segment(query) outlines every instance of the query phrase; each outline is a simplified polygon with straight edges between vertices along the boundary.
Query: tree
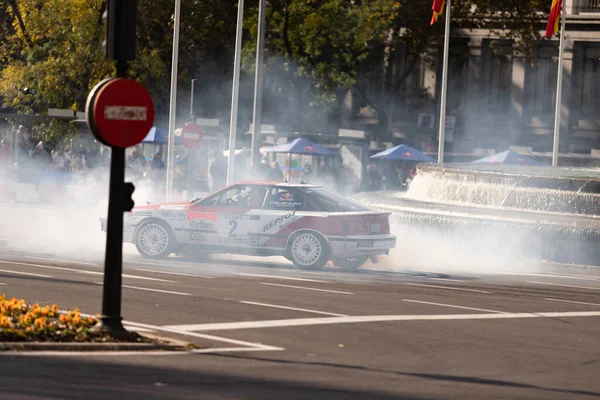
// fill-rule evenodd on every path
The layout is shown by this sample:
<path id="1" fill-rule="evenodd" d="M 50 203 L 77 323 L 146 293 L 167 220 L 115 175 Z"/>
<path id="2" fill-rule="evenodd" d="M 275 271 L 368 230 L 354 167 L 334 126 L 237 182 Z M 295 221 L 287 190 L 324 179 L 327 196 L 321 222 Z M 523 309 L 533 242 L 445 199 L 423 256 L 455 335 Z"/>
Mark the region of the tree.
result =
<path id="1" fill-rule="evenodd" d="M 288 79 L 309 78 L 312 83 L 311 90 L 319 109 L 338 106 L 347 89 L 353 88 L 362 93 L 364 101 L 379 113 L 380 120 L 385 122 L 389 119 L 387 115 L 402 91 L 406 90 L 405 83 L 421 56 L 433 62 L 443 40 L 443 20 L 430 27 L 431 1 L 391 0 L 362 1 L 358 0 L 272 0 L 269 4 L 267 46 L 271 53 L 282 58 L 283 69 L 289 72 Z M 452 7 L 454 27 L 492 29 L 491 34 L 503 38 L 514 40 L 520 48 L 525 48 L 533 41 L 539 39 L 538 29 L 541 22 L 539 11 L 544 11 L 546 5 L 537 0 L 513 0 L 498 2 L 487 0 L 455 0 Z M 391 79 L 389 58 L 398 48 L 402 48 L 410 55 L 409 62 Z M 366 84 L 375 78 L 384 77 L 383 94 L 371 96 Z M 256 17 L 255 12 L 247 26 L 254 33 L 256 26 Z M 254 48 L 255 43 L 247 43 L 247 54 Z"/>

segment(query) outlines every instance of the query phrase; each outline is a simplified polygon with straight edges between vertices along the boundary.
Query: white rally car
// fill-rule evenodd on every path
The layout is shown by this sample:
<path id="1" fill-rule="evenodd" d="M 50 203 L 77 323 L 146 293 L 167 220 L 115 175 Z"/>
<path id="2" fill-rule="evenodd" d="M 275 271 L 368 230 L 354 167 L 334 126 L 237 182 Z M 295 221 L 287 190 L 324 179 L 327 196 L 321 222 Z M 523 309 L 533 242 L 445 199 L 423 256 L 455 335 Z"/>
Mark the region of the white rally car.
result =
<path id="1" fill-rule="evenodd" d="M 375 212 L 318 185 L 262 182 L 242 182 L 225 188 L 199 200 L 146 205 L 135 208 L 124 216 L 124 242 L 133 243 L 142 256 L 153 258 L 162 258 L 185 249 L 194 249 L 212 252 L 270 256 L 276 255 L 285 257 L 299 267 L 309 269 L 321 268 L 330 260 L 339 267 L 350 270 L 358 269 L 371 257 L 389 252 L 396 245 L 396 237 L 390 234 L 389 213 Z"/>

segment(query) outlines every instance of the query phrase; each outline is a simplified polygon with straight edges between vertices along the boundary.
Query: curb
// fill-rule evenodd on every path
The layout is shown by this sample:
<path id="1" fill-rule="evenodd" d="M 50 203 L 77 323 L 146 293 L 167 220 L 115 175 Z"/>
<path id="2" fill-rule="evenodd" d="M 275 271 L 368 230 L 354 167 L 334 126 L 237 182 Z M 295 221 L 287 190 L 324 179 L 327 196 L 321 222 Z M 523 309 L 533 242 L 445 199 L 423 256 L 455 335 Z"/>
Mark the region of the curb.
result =
<path id="1" fill-rule="evenodd" d="M 99 352 L 108 351 L 137 351 L 142 352 L 163 351 L 181 352 L 203 348 L 194 344 L 178 340 L 151 335 L 143 335 L 148 338 L 165 342 L 166 343 L 137 343 L 115 342 L 92 343 L 86 342 L 0 342 L 0 353 L 27 351 L 63 351 L 67 352 L 80 351 L 84 352 L 95 351 Z"/>

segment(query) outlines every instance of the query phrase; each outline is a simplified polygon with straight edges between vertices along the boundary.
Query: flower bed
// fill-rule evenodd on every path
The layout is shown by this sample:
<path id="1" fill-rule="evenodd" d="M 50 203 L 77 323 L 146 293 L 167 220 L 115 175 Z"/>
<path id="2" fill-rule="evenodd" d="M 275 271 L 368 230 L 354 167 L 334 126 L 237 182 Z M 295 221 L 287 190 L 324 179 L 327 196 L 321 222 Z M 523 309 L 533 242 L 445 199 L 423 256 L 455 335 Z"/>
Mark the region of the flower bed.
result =
<path id="1" fill-rule="evenodd" d="M 59 306 L 55 304 L 51 306 L 29 305 L 25 301 L 14 298 L 9 300 L 4 296 L 0 294 L 0 342 L 127 342 L 152 343 L 156 341 L 133 333 L 124 336 L 114 337 L 105 332 L 98 332 L 93 329 L 98 321 L 97 317 L 89 316 L 83 317 L 78 309 L 66 312 L 60 310 Z"/>

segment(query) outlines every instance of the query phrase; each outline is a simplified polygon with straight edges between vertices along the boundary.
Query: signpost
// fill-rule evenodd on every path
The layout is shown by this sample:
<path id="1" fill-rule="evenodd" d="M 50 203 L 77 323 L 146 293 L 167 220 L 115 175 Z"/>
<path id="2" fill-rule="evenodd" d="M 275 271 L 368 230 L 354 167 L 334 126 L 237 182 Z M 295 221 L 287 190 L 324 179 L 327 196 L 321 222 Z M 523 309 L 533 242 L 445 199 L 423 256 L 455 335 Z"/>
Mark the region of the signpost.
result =
<path id="1" fill-rule="evenodd" d="M 132 183 L 124 183 L 125 171 L 125 148 L 140 143 L 148 133 L 154 122 L 154 108 L 152 99 L 146 89 L 140 84 L 127 78 L 128 62 L 135 59 L 135 30 L 137 6 L 136 1 L 107 0 L 103 20 L 106 25 L 106 39 L 103 44 L 107 60 L 115 62 L 116 73 L 117 77 L 103 80 L 96 85 L 89 94 L 86 105 L 86 114 L 89 129 L 100 142 L 112 148 L 111 154 L 106 249 L 103 292 L 102 315 L 95 329 L 118 335 L 128 335 L 122 324 L 121 307 L 123 219 L 123 212 L 132 210 L 134 203 L 131 197 L 135 188 Z"/>
<path id="2" fill-rule="evenodd" d="M 182 129 L 181 135 L 184 146 L 189 149 L 193 149 L 199 147 L 201 144 L 203 136 L 203 132 L 200 126 L 193 122 L 188 122 Z"/>
<path id="3" fill-rule="evenodd" d="M 187 159 L 188 159 L 187 174 L 187 188 L 188 198 L 190 198 L 189 195 L 193 190 L 191 185 L 192 179 L 192 154 L 191 150 L 196 148 L 200 146 L 202 142 L 203 134 L 202 128 L 197 124 L 193 122 L 188 122 L 182 129 L 181 133 L 182 141 L 185 147 L 189 149 Z"/>

